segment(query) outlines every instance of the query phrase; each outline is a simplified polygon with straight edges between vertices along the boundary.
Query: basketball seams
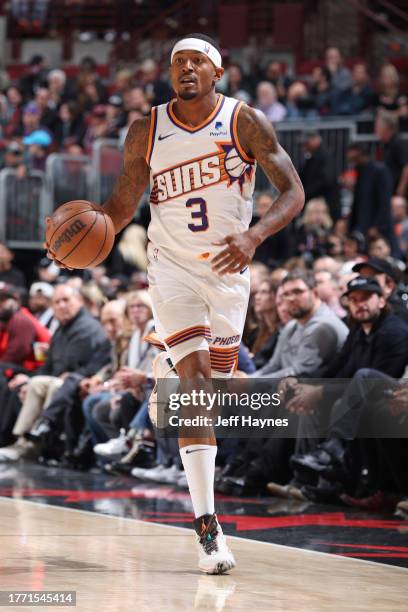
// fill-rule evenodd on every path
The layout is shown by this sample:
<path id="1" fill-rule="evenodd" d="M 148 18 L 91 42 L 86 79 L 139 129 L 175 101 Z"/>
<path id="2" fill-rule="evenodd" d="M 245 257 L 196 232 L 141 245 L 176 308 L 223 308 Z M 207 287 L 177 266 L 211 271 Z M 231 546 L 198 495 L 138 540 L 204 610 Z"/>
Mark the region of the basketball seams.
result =
<path id="1" fill-rule="evenodd" d="M 96 223 L 98 216 L 98 212 L 96 211 L 87 211 L 90 212 L 95 212 L 95 218 L 92 224 L 91 225 L 76 244 L 60 261 L 62 262 L 73 253 L 86 236 L 87 236 L 92 229 Z M 82 213 L 78 213 L 76 214 L 80 214 Z"/>
<path id="2" fill-rule="evenodd" d="M 102 214 L 102 217 L 105 224 L 105 233 L 103 241 L 101 246 L 98 252 L 89 263 L 85 266 L 83 267 L 87 268 L 91 266 L 94 261 L 98 258 L 103 249 L 105 245 L 108 231 L 107 223 L 106 219 L 105 214 Z M 97 217 L 98 219 L 98 214 Z"/>

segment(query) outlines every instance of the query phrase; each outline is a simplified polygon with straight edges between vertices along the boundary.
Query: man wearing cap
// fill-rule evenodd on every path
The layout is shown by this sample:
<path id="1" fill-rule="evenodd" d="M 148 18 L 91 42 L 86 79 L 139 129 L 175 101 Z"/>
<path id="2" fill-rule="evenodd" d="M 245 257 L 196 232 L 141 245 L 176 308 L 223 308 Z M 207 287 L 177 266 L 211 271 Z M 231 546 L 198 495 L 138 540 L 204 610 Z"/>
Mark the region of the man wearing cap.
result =
<path id="1" fill-rule="evenodd" d="M 334 463 L 343 465 L 345 449 L 344 440 L 353 439 L 357 434 L 361 413 L 357 408 L 356 397 L 363 397 L 367 368 L 374 369 L 393 378 L 401 377 L 408 362 L 408 326 L 398 317 L 390 312 L 381 286 L 376 279 L 359 276 L 349 282 L 344 296 L 348 299 L 350 314 L 356 325 L 352 328 L 340 354 L 334 358 L 325 374 L 325 378 L 340 379 L 335 385 L 332 379 L 331 384 L 309 385 L 299 384 L 296 380 L 288 381 L 293 390 L 293 398 L 285 406 L 290 412 L 307 415 L 307 419 L 300 416 L 298 436 L 302 439 L 316 438 L 316 434 L 331 410 L 329 427 L 330 437 L 314 451 L 304 454 L 294 455 L 291 459 L 291 466 L 298 474 L 305 471 L 317 474 Z M 306 498 L 322 500 L 332 493 L 331 487 L 303 486 L 302 491 Z M 290 485 L 290 495 L 298 495 L 302 483 L 292 483 Z M 283 494 L 282 488 L 272 482 L 267 488 L 273 493 Z M 352 379 L 344 389 L 344 383 L 341 379 Z M 334 403 L 340 392 L 341 398 Z"/>
<path id="2" fill-rule="evenodd" d="M 50 330 L 51 333 L 54 333 L 58 326 L 58 322 L 55 318 L 52 306 L 52 298 L 54 294 L 54 290 L 53 286 L 45 282 L 36 282 L 31 285 L 29 292 L 29 308 L 32 314 L 37 318 L 40 323 Z"/>
<path id="3" fill-rule="evenodd" d="M 170 75 L 175 97 L 170 103 L 152 108 L 151 116 L 133 121 L 125 142 L 123 171 L 105 207 L 118 233 L 133 219 L 139 200 L 150 182 L 152 219 L 149 228 L 149 290 L 152 300 L 156 329 L 166 350 L 155 363 L 155 379 L 171 376 L 174 363 L 184 390 L 194 392 L 193 383 L 206 387 L 211 377 L 228 377 L 232 375 L 246 316 L 249 294 L 249 265 L 259 244 L 290 223 L 303 207 L 304 193 L 300 180 L 291 161 L 278 142 L 273 127 L 263 114 L 234 99 L 218 94 L 215 88 L 223 73 L 221 51 L 209 36 L 194 33 L 178 41 L 172 49 Z M 193 437 L 180 435 L 179 445 L 194 510 L 200 571 L 212 574 L 224 573 L 236 565 L 214 511 L 214 476 L 217 447 L 213 429 L 206 427 Z M 280 193 L 271 207 L 258 223 L 249 228 L 257 162 Z M 156 413 L 155 392 L 150 405 L 153 420 Z"/>
<path id="4" fill-rule="evenodd" d="M 399 281 L 400 274 L 398 269 L 386 259 L 374 257 L 364 262 L 356 263 L 351 270 L 366 278 L 375 278 L 382 288 L 384 295 L 391 310 L 394 314 L 402 318 L 408 325 L 408 309 L 405 304 L 396 292 L 396 288 Z"/>

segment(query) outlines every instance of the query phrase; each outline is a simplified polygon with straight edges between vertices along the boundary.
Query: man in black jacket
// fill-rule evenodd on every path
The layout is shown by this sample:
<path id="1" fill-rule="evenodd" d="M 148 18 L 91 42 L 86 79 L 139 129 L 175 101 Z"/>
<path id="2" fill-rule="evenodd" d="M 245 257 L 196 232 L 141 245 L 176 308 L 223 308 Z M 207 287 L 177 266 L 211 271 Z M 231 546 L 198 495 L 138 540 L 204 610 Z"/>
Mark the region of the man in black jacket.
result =
<path id="1" fill-rule="evenodd" d="M 372 257 L 366 261 L 358 263 L 353 266 L 352 271 L 357 273 L 361 276 L 368 278 L 375 278 L 381 286 L 388 304 L 392 312 L 396 315 L 400 317 L 408 324 L 408 309 L 406 305 L 397 293 L 396 289 L 400 276 L 400 271 L 386 259 L 376 257 Z"/>
<path id="2" fill-rule="evenodd" d="M 25 437 L 46 406 L 50 404 L 55 393 L 66 384 L 70 384 L 70 376 L 74 374 L 82 376 L 91 376 L 110 361 L 110 343 L 100 323 L 83 308 L 81 295 L 77 290 L 69 285 L 60 285 L 56 288 L 53 298 L 53 307 L 56 318 L 60 324 L 52 339 L 45 364 L 37 370 L 32 378 L 19 373 L 9 384 L 11 390 L 19 388 L 20 397 L 25 397 L 12 433 L 18 440 L 11 446 L 0 449 L 0 461 L 14 461 L 28 454 L 32 449 L 31 444 L 26 441 Z M 26 385 L 26 390 L 22 392 L 22 385 Z"/>
<path id="3" fill-rule="evenodd" d="M 366 238 L 370 229 L 374 228 L 389 241 L 393 255 L 398 255 L 398 250 L 393 228 L 391 210 L 392 180 L 390 172 L 384 164 L 372 161 L 367 148 L 365 144 L 356 142 L 349 145 L 347 152 L 347 159 L 349 164 L 357 170 L 357 178 L 354 189 L 354 195 L 349 224 L 350 231 L 359 230 Z"/>
<path id="4" fill-rule="evenodd" d="M 304 149 L 304 162 L 300 169 L 299 175 L 301 179 L 305 192 L 305 198 L 306 204 L 310 199 L 323 197 L 329 205 L 331 218 L 335 221 L 341 216 L 340 203 L 340 189 L 331 155 L 323 148 L 321 136 L 318 131 L 314 130 L 303 131 L 300 140 Z"/>

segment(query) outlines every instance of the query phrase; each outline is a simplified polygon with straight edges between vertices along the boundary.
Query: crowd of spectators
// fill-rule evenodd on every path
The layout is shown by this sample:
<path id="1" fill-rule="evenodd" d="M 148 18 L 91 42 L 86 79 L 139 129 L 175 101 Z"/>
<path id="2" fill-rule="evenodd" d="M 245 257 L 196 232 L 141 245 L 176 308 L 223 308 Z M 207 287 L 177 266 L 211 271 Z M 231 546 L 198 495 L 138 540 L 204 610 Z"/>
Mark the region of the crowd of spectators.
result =
<path id="1" fill-rule="evenodd" d="M 297 439 L 221 440 L 216 488 L 226 494 L 260 493 L 377 508 L 393 502 L 408 517 L 406 466 L 408 448 L 404 440 L 378 441 L 362 452 L 357 443 L 360 426 L 374 402 L 365 385 L 367 379 L 386 380 L 390 392 L 387 404 L 391 418 L 401 418 L 408 410 L 408 319 L 408 288 L 406 270 L 408 235 L 407 189 L 408 185 L 407 141 L 400 134 L 400 122 L 407 114 L 407 104 L 399 92 L 397 72 L 389 63 L 382 69 L 378 85 L 370 80 L 365 66 L 357 63 L 350 73 L 336 48 L 327 50 L 325 65 L 315 70 L 309 79 L 293 80 L 278 62 L 269 63 L 262 77 L 252 82 L 235 63 L 228 66 L 221 90 L 262 109 L 272 121 L 375 111 L 379 158 L 373 159 L 368 148 L 355 141 L 347 149 L 348 170 L 339 178 L 334 171 L 331 152 L 324 146 L 320 133 L 312 127 L 300 133 L 299 144 L 305 153 L 299 170 L 306 194 L 305 210 L 295 222 L 260 245 L 251 268 L 251 297 L 236 375 L 282 379 L 281 393 L 289 395 L 282 409 L 298 416 Z M 175 441 L 158 438 L 148 415 L 147 403 L 153 384 L 152 363 L 159 350 L 156 345 L 146 277 L 146 231 L 149 221 L 149 206 L 142 205 L 135 222 L 124 231 L 105 265 L 82 273 L 61 270 L 46 258 L 40 261 L 28 285 L 24 273 L 13 264 L 14 253 L 2 242 L 0 248 L 0 461 L 37 460 L 78 469 L 98 469 L 146 480 L 187 486 Z M 44 58 L 35 55 L 22 79 L 6 88 L 0 100 L 0 119 L 3 141 L 3 167 L 14 167 L 23 177 L 27 167 L 42 168 L 50 151 L 88 154 L 97 138 L 118 138 L 123 142 L 130 123 L 170 97 L 172 91 L 153 60 L 144 61 L 136 75 L 126 69 L 118 71 L 111 86 L 103 83 L 91 58 L 84 59 L 77 79 L 68 79 L 62 69 L 47 71 Z M 306 385 L 298 379 L 348 379 L 349 383 L 334 401 L 330 385 Z M 254 222 L 263 216 L 277 195 L 268 190 L 256 193 Z M 324 418 L 329 423 L 327 439 L 316 440 L 305 424 L 304 415 L 314 414 L 317 428 Z M 352 400 L 359 395 L 359 410 L 354 410 Z"/>

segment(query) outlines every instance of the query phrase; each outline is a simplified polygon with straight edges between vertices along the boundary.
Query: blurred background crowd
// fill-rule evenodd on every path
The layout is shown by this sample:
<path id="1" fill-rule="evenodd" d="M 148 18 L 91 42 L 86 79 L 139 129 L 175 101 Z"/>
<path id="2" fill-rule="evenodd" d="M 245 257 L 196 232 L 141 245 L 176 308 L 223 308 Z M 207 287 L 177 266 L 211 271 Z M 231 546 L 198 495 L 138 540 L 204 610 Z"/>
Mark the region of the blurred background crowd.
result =
<path id="1" fill-rule="evenodd" d="M 394 507 L 408 517 L 406 462 L 408 447 L 405 440 L 360 442 L 358 431 L 374 398 L 367 392 L 366 379 L 387 381 L 389 415 L 396 419 L 407 418 L 408 395 L 404 380 L 408 359 L 408 207 L 407 80 L 402 63 L 384 51 L 375 63 L 344 55 L 340 47 L 327 41 L 324 51 L 301 71 L 284 59 L 274 59 L 272 45 L 267 60 L 253 63 L 223 47 L 225 73 L 218 90 L 262 110 L 273 124 L 296 164 L 306 193 L 306 205 L 299 219 L 258 247 L 251 269 L 251 299 L 236 375 L 286 379 L 287 409 L 300 420 L 297 440 L 221 441 L 216 489 L 226 494 L 264 493 L 317 501 L 335 501 L 368 508 Z M 160 348 L 154 330 L 146 276 L 146 232 L 149 222 L 149 193 L 145 194 L 133 223 L 119 235 L 113 251 L 102 267 L 81 272 L 60 271 L 37 247 L 43 231 L 41 216 L 68 198 L 89 196 L 92 191 L 79 192 L 79 174 L 70 174 L 75 160 L 109 180 L 98 190 L 99 200 L 108 194 L 120 166 L 121 151 L 130 123 L 171 98 L 167 52 L 163 58 L 152 56 L 111 61 L 108 72 L 93 56 L 84 53 L 74 70 L 48 61 L 45 53 L 34 53 L 25 64 L 2 69 L 0 104 L 0 215 L 4 222 L 0 247 L 0 461 L 38 460 L 75 468 L 125 473 L 134 478 L 186 486 L 175 441 L 157 438 L 147 413 L 147 401 L 153 385 L 151 365 Z M 47 37 L 48 2 L 13 2 L 9 28 L 23 37 Z M 259 170 L 254 205 L 254 224 L 274 202 L 276 193 Z M 335 402 L 325 385 L 300 385 L 298 378 L 347 378 L 351 383 Z M 306 413 L 321 418 L 330 414 L 328 439 L 319 441 L 309 436 L 301 417 Z M 120 31 L 80 31 L 81 44 L 98 40 L 127 44 L 123 23 Z M 94 166 L 102 142 L 115 150 L 115 157 Z M 168 21 L 173 14 L 171 2 L 160 7 Z M 78 16 L 81 2 L 63 3 Z M 42 182 L 37 194 L 30 180 L 38 175 Z M 353 410 L 350 397 L 359 396 L 359 411 Z M 32 227 L 38 228 L 36 240 L 26 241 Z M 57 172 L 51 169 L 50 160 L 63 163 Z M 69 175 L 70 187 L 55 189 Z"/>

